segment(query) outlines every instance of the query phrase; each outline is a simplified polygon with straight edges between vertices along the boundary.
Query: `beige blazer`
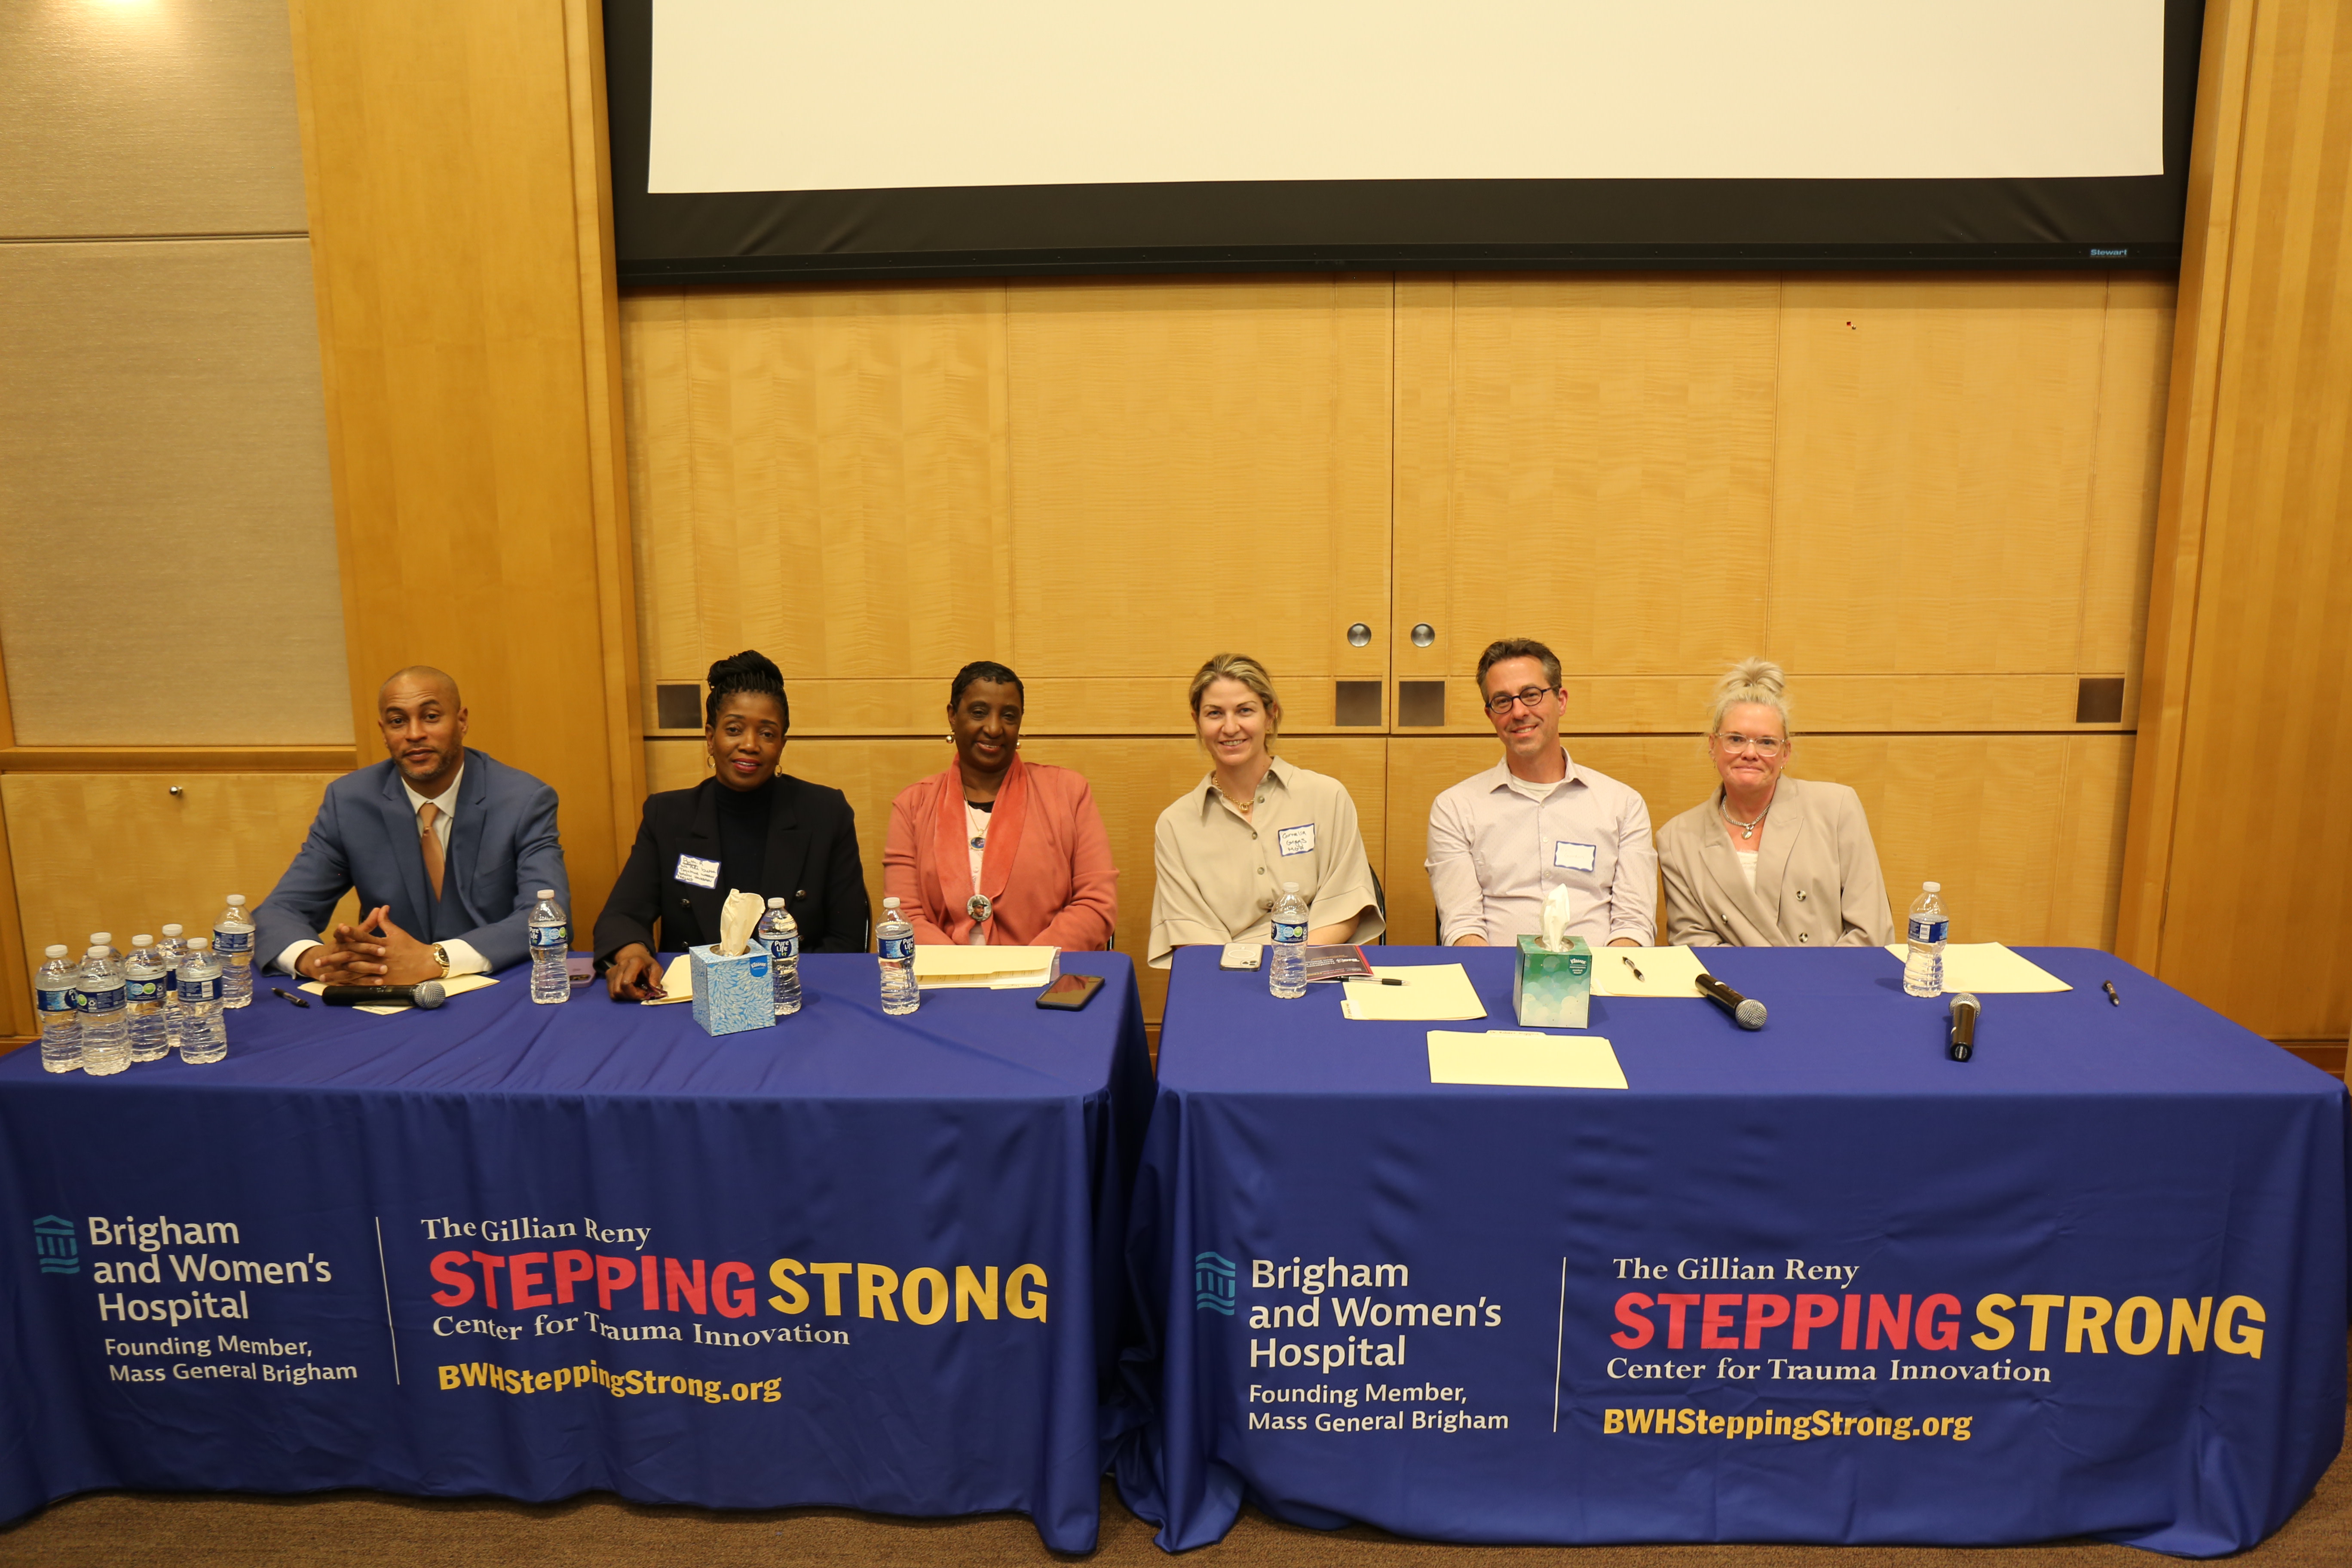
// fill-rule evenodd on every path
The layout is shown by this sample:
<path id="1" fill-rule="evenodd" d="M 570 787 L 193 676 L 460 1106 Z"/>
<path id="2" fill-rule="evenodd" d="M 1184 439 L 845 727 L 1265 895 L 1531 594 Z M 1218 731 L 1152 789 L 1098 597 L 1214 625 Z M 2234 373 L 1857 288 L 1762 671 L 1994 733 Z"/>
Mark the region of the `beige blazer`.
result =
<path id="1" fill-rule="evenodd" d="M 1781 778 L 1760 845 L 1755 889 L 1751 893 L 1719 816 L 1723 792 L 1668 822 L 1658 834 L 1669 942 L 1680 945 L 1795 946 L 1882 945 L 1893 941 L 1893 923 L 1882 875 L 1862 803 L 1848 785 Z"/>

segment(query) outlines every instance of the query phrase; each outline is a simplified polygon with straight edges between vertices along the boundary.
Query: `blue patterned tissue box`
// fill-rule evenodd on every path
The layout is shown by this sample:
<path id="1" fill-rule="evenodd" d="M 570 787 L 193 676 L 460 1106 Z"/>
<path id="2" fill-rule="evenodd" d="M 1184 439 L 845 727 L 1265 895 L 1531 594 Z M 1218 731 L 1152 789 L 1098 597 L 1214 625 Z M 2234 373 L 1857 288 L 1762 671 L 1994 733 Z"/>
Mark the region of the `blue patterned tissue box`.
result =
<path id="1" fill-rule="evenodd" d="M 763 942 L 752 942 L 741 956 L 730 958 L 718 955 L 710 946 L 689 947 L 693 1017 L 709 1035 L 721 1036 L 770 1026 L 775 1023 L 773 989 L 771 979 L 770 955 Z"/>
<path id="2" fill-rule="evenodd" d="M 1567 952 L 1554 952 L 1545 948 L 1538 937 L 1523 935 L 1518 938 L 1514 979 L 1514 1007 L 1517 1022 L 1524 1026 L 1588 1028 L 1592 952 L 1585 940 L 1571 936 Z"/>

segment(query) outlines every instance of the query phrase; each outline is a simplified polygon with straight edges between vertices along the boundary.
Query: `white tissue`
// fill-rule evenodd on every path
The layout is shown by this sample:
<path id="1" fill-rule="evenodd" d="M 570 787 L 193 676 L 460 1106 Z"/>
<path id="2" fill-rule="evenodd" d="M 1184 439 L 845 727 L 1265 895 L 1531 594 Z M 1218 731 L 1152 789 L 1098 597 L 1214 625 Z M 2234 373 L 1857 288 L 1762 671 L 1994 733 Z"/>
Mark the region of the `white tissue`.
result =
<path id="1" fill-rule="evenodd" d="M 720 956 L 734 958 L 746 952 L 750 940 L 766 909 L 766 901 L 757 894 L 730 889 L 720 914 L 720 936 L 714 951 Z"/>
<path id="2" fill-rule="evenodd" d="M 1569 952 L 1570 944 L 1569 930 L 1572 918 L 1570 890 L 1564 885 L 1553 889 L 1546 898 L 1541 913 L 1541 942 L 1546 950 L 1556 952 Z"/>

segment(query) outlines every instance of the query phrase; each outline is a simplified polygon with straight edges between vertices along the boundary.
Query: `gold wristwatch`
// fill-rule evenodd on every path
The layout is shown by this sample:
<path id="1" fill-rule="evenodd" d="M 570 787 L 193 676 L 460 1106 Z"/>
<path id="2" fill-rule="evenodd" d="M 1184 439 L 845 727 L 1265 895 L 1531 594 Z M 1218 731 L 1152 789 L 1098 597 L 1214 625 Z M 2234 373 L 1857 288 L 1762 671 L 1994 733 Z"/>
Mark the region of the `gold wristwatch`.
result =
<path id="1" fill-rule="evenodd" d="M 436 943 L 431 947 L 431 952 L 439 969 L 438 978 L 445 979 L 448 977 L 451 966 L 448 953 L 445 945 Z"/>

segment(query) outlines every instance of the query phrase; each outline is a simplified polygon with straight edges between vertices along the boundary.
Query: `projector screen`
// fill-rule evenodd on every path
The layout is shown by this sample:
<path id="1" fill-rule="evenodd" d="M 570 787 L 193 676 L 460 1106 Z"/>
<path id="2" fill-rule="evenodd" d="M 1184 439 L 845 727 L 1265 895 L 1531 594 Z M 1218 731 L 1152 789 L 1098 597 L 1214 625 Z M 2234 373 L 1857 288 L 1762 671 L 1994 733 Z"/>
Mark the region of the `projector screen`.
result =
<path id="1" fill-rule="evenodd" d="M 1442 7 L 1382 0 L 1200 0 L 1182 9 L 1039 0 L 817 4 L 813 0 L 607 0 L 608 73 L 621 279 L 631 281 L 1221 268 L 2034 264 L 2168 266 L 2178 260 L 2201 4 L 2185 0 L 1458 0 Z"/>

